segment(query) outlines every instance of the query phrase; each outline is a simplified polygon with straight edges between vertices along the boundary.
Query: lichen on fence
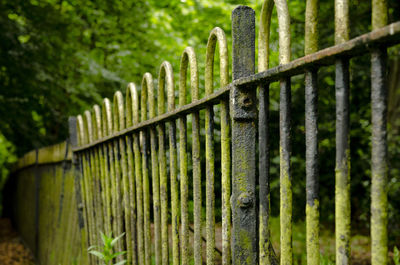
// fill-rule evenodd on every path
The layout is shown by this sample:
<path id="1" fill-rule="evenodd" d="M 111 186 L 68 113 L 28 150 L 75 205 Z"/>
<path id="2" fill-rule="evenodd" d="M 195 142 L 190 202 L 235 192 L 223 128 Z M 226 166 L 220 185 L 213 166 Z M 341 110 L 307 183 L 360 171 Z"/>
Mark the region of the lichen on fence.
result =
<path id="1" fill-rule="evenodd" d="M 305 205 L 307 264 L 320 264 L 319 229 L 320 206 L 318 193 L 319 181 L 318 172 L 322 162 L 318 158 L 318 69 L 328 65 L 336 65 L 336 181 L 335 186 L 336 264 L 350 264 L 350 182 L 349 121 L 349 61 L 353 57 L 370 52 L 372 56 L 372 198 L 371 211 L 372 265 L 387 264 L 387 167 L 385 70 L 386 47 L 400 42 L 400 22 L 386 26 L 386 0 L 373 0 L 373 31 L 349 41 L 348 22 L 348 0 L 337 0 L 335 12 L 335 46 L 318 51 L 318 0 L 307 0 L 305 26 L 305 57 L 291 60 L 290 39 L 290 16 L 286 0 L 265 0 L 262 8 L 258 44 L 258 73 L 256 73 L 255 14 L 251 8 L 240 6 L 232 12 L 232 71 L 230 72 L 228 44 L 224 31 L 217 27 L 211 31 L 206 48 L 204 97 L 200 99 L 198 65 L 194 49 L 189 47 L 184 50 L 180 61 L 178 85 L 175 85 L 173 67 L 168 61 L 162 63 L 156 80 L 149 72 L 144 74 L 140 87 L 133 83 L 128 84 L 124 97 L 120 90 L 115 93 L 112 102 L 108 99 L 70 120 L 70 145 L 66 143 L 30 152 L 20 160 L 14 174 L 16 178 L 16 218 L 19 229 L 36 252 L 42 264 L 70 263 L 68 255 L 73 256 L 82 264 L 98 264 L 97 260 L 86 252 L 87 247 L 101 244 L 100 231 L 117 236 L 125 232 L 125 237 L 116 244 L 116 251 L 128 251 L 125 256 L 119 256 L 116 260 L 126 259 L 128 264 L 216 264 L 280 264 L 293 264 L 292 230 L 291 119 L 291 76 L 305 74 L 306 184 L 307 201 Z M 270 219 L 270 203 L 269 84 L 280 81 L 279 123 L 280 133 L 280 248 L 278 257 L 271 241 Z M 280 66 L 269 68 L 270 25 L 274 4 L 278 14 Z M 219 58 L 219 89 L 214 89 L 214 59 L 217 49 Z M 221 234 L 216 234 L 216 227 L 221 223 Z M 187 89 L 188 69 L 190 89 Z M 24 217 L 31 217 L 25 223 Z M 216 209 L 218 200 L 220 209 Z"/>

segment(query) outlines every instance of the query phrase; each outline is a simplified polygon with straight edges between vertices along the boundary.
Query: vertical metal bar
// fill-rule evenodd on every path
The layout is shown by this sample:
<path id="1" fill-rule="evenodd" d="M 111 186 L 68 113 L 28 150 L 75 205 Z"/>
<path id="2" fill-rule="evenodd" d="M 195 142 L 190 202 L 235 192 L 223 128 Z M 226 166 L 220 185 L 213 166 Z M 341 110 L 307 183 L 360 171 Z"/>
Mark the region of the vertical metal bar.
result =
<path id="1" fill-rule="evenodd" d="M 215 194 L 214 196 L 214 151 L 213 128 L 214 130 L 213 119 L 214 114 L 213 111 L 213 106 L 206 106 L 205 116 L 206 148 L 206 188 L 206 236 L 207 240 L 206 245 L 207 252 L 206 256 L 207 256 L 206 260 L 207 264 L 214 264 L 215 233 L 214 228 L 215 224 L 214 209 Z"/>
<path id="2" fill-rule="evenodd" d="M 385 265 L 388 263 L 388 235 L 387 228 L 388 216 L 387 179 L 388 172 L 387 149 L 387 109 L 388 101 L 387 97 L 388 91 L 386 78 L 387 52 L 386 48 L 375 48 L 371 54 L 371 105 L 372 109 L 371 113 L 372 117 L 372 166 L 371 205 L 371 264 L 376 265 L 380 264 Z M 372 26 L 373 30 L 378 29 L 386 25 L 388 20 L 387 0 L 372 0 Z"/>
<path id="3" fill-rule="evenodd" d="M 97 153 L 98 147 L 94 147 L 91 152 L 91 161 L 93 172 L 92 187 L 94 203 L 94 213 L 95 217 L 96 233 L 95 238 L 96 236 L 96 244 L 101 244 L 101 238 L 99 232 L 100 231 L 102 231 L 101 225 L 102 223 L 102 213 L 100 197 L 100 191 L 98 187 L 99 171 L 99 166 Z"/>
<path id="4" fill-rule="evenodd" d="M 131 239 L 131 250 L 130 255 L 131 255 L 130 259 L 132 265 L 137 265 L 137 249 L 136 251 L 137 243 L 137 238 L 136 225 L 137 221 L 136 214 L 136 201 L 135 182 L 134 175 L 135 177 L 134 159 L 132 147 L 133 141 L 131 136 L 126 136 L 126 143 L 128 174 L 128 186 L 129 206 L 128 206 L 130 213 Z M 127 108 L 131 108 L 131 104 L 127 104 Z M 129 124 L 127 121 L 127 126 L 133 126 Z"/>
<path id="5" fill-rule="evenodd" d="M 229 199 L 230 195 L 230 168 L 229 117 L 228 104 L 225 100 L 221 100 L 221 138 L 222 196 L 222 247 L 223 245 L 222 260 L 222 264 L 230 264 L 230 203 Z M 206 220 L 207 242 L 207 264 L 214 264 L 215 234 L 215 217 L 214 170 L 214 154 L 213 131 L 213 107 L 209 105 L 206 109 L 206 179 L 207 183 L 206 194 Z M 226 38 L 223 30 L 217 27 L 211 31 L 207 45 L 205 86 L 207 95 L 213 93 L 213 68 L 216 43 L 218 41 L 219 45 L 220 63 L 220 83 L 223 87 L 228 84 L 228 78 L 229 74 L 228 69 L 228 60 Z"/>
<path id="6" fill-rule="evenodd" d="M 118 211 L 117 209 L 118 205 L 117 198 L 116 191 L 116 180 L 119 175 L 117 172 L 117 165 L 116 158 L 119 158 L 115 155 L 118 151 L 118 147 L 115 145 L 119 143 L 115 141 L 109 141 L 108 146 L 109 172 L 108 185 L 109 183 L 109 195 L 110 205 L 110 220 L 112 223 L 112 235 L 115 236 L 120 235 L 118 225 L 119 225 L 118 218 Z M 103 101 L 103 113 L 105 118 L 106 118 L 109 129 L 109 135 L 115 130 L 115 125 L 113 121 L 113 117 L 111 109 L 111 103 L 106 97 Z M 121 246 L 117 245 L 117 250 Z"/>
<path id="7" fill-rule="evenodd" d="M 169 140 L 170 162 L 170 172 L 171 194 L 171 210 L 172 232 L 172 250 L 173 264 L 176 265 L 180 264 L 179 251 L 179 210 L 178 195 L 177 172 L 177 162 L 176 139 L 176 124 L 174 120 L 169 122 Z M 173 72 L 171 64 L 168 62 L 164 61 L 161 66 L 160 72 L 163 71 L 167 89 L 167 101 L 168 111 L 173 111 L 175 108 L 175 95 L 173 77 Z"/>
<path id="8" fill-rule="evenodd" d="M 138 255 L 137 250 L 137 232 L 136 199 L 135 174 L 135 158 L 133 152 L 132 147 L 134 140 L 131 135 L 126 137 L 127 149 L 128 171 L 129 191 L 129 195 L 131 216 L 132 246 L 131 259 L 132 265 L 139 264 L 137 259 Z M 134 83 L 129 83 L 127 88 L 126 95 L 126 123 L 127 127 L 132 126 L 134 121 L 134 113 L 135 109 L 134 100 L 134 96 L 136 93 L 136 87 Z"/>
<path id="9" fill-rule="evenodd" d="M 319 186 L 318 137 L 318 127 L 317 120 L 318 116 L 317 107 L 318 100 L 317 77 L 317 70 L 312 70 L 305 73 L 305 111 L 306 119 L 305 117 L 306 139 L 306 195 L 307 199 L 306 208 L 307 259 L 308 264 L 313 264 L 317 265 L 320 264 L 319 260 L 320 256 L 319 245 L 319 198 L 318 194 Z"/>
<path id="10" fill-rule="evenodd" d="M 260 265 L 278 264 L 277 258 L 275 257 L 273 247 L 271 243 L 270 224 L 270 162 L 269 139 L 269 83 L 264 83 L 259 88 L 259 107 L 258 124 L 259 146 L 259 259 L 258 261 Z M 272 10 L 274 2 L 272 1 L 265 1 L 262 7 L 261 13 L 259 34 L 258 39 L 258 70 L 259 72 L 267 70 L 269 66 L 269 39 Z"/>
<path id="11" fill-rule="evenodd" d="M 143 192 L 143 206 L 144 216 L 143 214 L 144 222 L 144 245 L 145 247 L 144 252 L 145 258 L 144 256 L 145 265 L 150 265 L 151 257 L 150 227 L 150 215 L 149 182 L 149 167 L 148 162 L 147 129 L 145 129 L 140 132 L 140 138 L 142 150 L 142 170 Z M 152 78 L 146 73 L 142 81 L 141 94 L 141 102 L 140 106 L 141 120 L 142 122 L 147 120 L 147 98 L 148 94 L 147 90 L 152 88 Z"/>
<path id="12" fill-rule="evenodd" d="M 259 87 L 259 108 L 258 123 L 259 145 L 259 222 L 259 264 L 279 264 L 277 260 L 273 263 L 271 260 L 273 250 L 270 238 L 270 226 L 269 222 L 270 210 L 270 176 L 269 171 L 270 167 L 269 163 L 270 159 L 269 144 L 269 84 L 264 84 Z"/>
<path id="13" fill-rule="evenodd" d="M 141 175 L 142 177 L 142 170 L 141 159 L 139 137 L 138 132 L 134 136 L 134 144 L 135 166 L 135 175 L 136 185 L 137 217 L 137 244 L 138 264 L 144 264 L 144 245 L 143 216 L 143 195 L 142 191 L 143 189 L 142 180 Z"/>
<path id="14" fill-rule="evenodd" d="M 111 143 L 104 143 L 102 152 L 103 150 L 104 177 L 103 181 L 104 183 L 103 187 L 104 187 L 105 198 L 106 214 L 106 224 L 108 236 L 112 235 L 113 229 L 112 225 L 113 221 L 112 215 L 111 188 L 111 174 L 113 171 L 113 166 L 111 160 L 111 150 L 112 148 Z M 103 135 L 106 136 L 112 134 L 112 123 L 110 101 L 107 99 L 103 99 L 102 110 Z"/>
<path id="15" fill-rule="evenodd" d="M 139 133 L 135 133 L 133 136 L 133 145 L 135 165 L 135 172 L 136 194 L 136 198 L 137 220 L 137 264 L 144 264 L 144 246 L 143 215 L 143 196 L 142 173 L 142 166 L 140 148 L 140 144 Z M 132 87 L 131 91 L 132 103 L 132 116 L 133 124 L 139 123 L 139 101 L 136 87 Z"/>
<path id="16" fill-rule="evenodd" d="M 281 89 L 280 94 L 280 219 L 281 241 L 281 264 L 292 264 L 293 260 L 292 247 L 292 198 L 290 166 L 290 78 L 280 80 Z M 263 4 L 260 24 L 259 41 L 259 70 L 267 70 L 269 63 L 269 42 L 271 19 L 274 2 L 277 6 L 277 11 L 279 26 L 279 58 L 280 64 L 287 64 L 290 60 L 290 17 L 286 0 L 265 0 Z M 259 245 L 260 251 L 260 264 L 266 264 L 277 263 L 273 249 L 270 243 L 269 223 L 269 212 L 260 212 L 260 241 Z M 260 202 L 263 206 L 260 210 L 269 209 L 269 198 L 260 198 Z M 268 167 L 265 172 L 260 171 L 264 175 L 260 181 L 268 181 Z M 268 183 L 261 183 L 263 189 L 262 192 L 268 192 Z M 263 89 L 261 86 L 260 93 L 264 93 Z M 269 148 L 264 142 L 264 148 Z M 264 160 L 269 158 L 265 156 Z"/>
<path id="17" fill-rule="evenodd" d="M 98 203 L 97 199 L 96 188 L 97 168 L 95 157 L 95 149 L 91 148 L 91 149 L 86 150 L 87 178 L 88 192 L 90 207 L 91 228 L 91 234 L 90 234 L 92 242 L 91 245 L 96 245 L 100 244 L 100 236 L 98 231 L 100 230 L 99 215 Z M 93 142 L 94 138 L 94 133 L 93 129 L 92 116 L 89 110 L 84 112 L 85 118 L 85 132 L 87 136 L 87 143 Z M 93 260 L 94 264 L 99 264 L 99 260 L 91 255 Z"/>
<path id="18" fill-rule="evenodd" d="M 169 265 L 169 250 L 168 227 L 168 185 L 167 170 L 165 150 L 165 123 L 157 124 L 158 141 L 159 147 L 159 159 L 160 189 L 161 211 L 161 230 L 162 252 L 162 265 Z M 161 66 L 158 79 L 158 115 L 164 114 L 165 110 L 165 94 L 164 90 L 165 76 L 165 72 Z"/>
<path id="19" fill-rule="evenodd" d="M 222 194 L 222 264 L 230 264 L 230 199 L 230 158 L 229 129 L 229 118 L 227 102 L 221 99 L 221 152 Z M 215 205 L 214 182 L 215 177 L 214 166 L 214 151 L 213 128 L 214 124 L 213 111 L 213 106 L 206 106 L 206 151 L 206 214 L 207 248 L 207 264 L 214 264 L 215 238 Z M 208 40 L 206 56 L 205 83 L 206 96 L 213 92 L 214 57 L 217 40 L 219 45 L 220 67 L 220 85 L 224 86 L 228 84 L 229 73 L 228 54 L 226 38 L 225 34 L 221 28 L 216 27 L 211 32 Z"/>
<path id="20" fill-rule="evenodd" d="M 281 220 L 280 218 L 281 230 L 281 264 L 293 264 L 292 237 L 292 204 L 291 165 L 290 161 L 291 151 L 291 145 L 290 141 L 291 135 L 291 114 L 290 110 L 291 100 L 291 84 L 290 79 L 291 78 L 280 80 L 280 212 Z"/>
<path id="21" fill-rule="evenodd" d="M 230 145 L 231 141 L 230 136 L 230 127 L 229 104 L 229 100 L 225 99 L 220 101 L 221 130 L 221 167 L 222 181 L 221 179 L 222 187 L 222 265 L 230 265 L 231 263 L 231 209 L 230 196 L 231 198 L 231 156 Z M 220 86 L 223 87 L 227 86 L 229 82 L 228 77 L 229 77 L 228 60 L 227 49 L 225 49 L 226 53 L 220 55 L 222 62 L 225 55 L 226 61 L 223 68 L 222 66 L 220 70 L 221 75 Z"/>
<path id="22" fill-rule="evenodd" d="M 115 175 L 112 179 L 113 187 L 113 193 L 115 212 L 115 228 L 116 228 L 114 237 L 121 235 L 123 232 L 123 221 L 122 198 L 122 194 L 121 181 L 122 177 L 121 164 L 121 152 L 119 144 L 119 139 L 114 139 L 112 143 L 114 150 L 114 161 Z M 123 111 L 123 103 L 121 91 L 117 91 L 114 95 L 113 106 L 114 106 L 113 117 L 113 133 L 120 131 L 120 111 L 124 112 Z M 119 252 L 123 251 L 123 246 L 126 238 L 121 238 L 116 244 L 116 250 Z M 117 261 L 122 261 L 123 257 L 121 255 L 117 257 Z M 122 110 L 119 109 L 122 108 Z"/>
<path id="23" fill-rule="evenodd" d="M 181 261 L 182 265 L 186 265 L 189 264 L 188 256 L 189 242 L 189 230 L 188 207 L 188 196 L 189 192 L 187 168 L 187 131 L 186 116 L 182 116 L 179 120 L 179 138 L 180 172 L 180 187 L 181 195 L 180 193 L 181 209 L 181 223 L 182 221 L 181 230 Z M 186 103 L 186 75 L 189 59 L 191 66 L 191 80 L 194 84 L 191 83 L 192 90 L 198 88 L 197 64 L 195 54 L 193 48 L 187 47 L 182 54 L 180 66 L 179 87 L 179 106 L 184 106 Z"/>
<path id="24" fill-rule="evenodd" d="M 335 221 L 336 243 L 336 264 L 349 264 L 351 251 L 350 246 L 350 165 L 349 134 L 349 60 L 346 58 L 341 58 L 336 61 L 336 78 L 335 82 L 336 90 L 336 158 L 335 181 Z M 339 44 L 349 40 L 349 5 L 348 0 L 335 0 L 335 43 Z"/>
<path id="25" fill-rule="evenodd" d="M 83 193 L 83 202 L 84 211 L 86 218 L 85 224 L 86 226 L 87 247 L 88 247 L 94 244 L 93 235 L 92 230 L 93 232 L 92 220 L 91 216 L 92 210 L 90 198 L 90 188 L 87 180 L 88 176 L 88 170 L 87 155 L 85 151 L 80 154 L 80 159 L 82 171 L 82 176 L 81 185 Z M 87 135 L 83 119 L 81 115 L 78 115 L 77 120 L 78 127 L 80 138 L 79 144 L 81 145 L 87 143 Z M 92 255 L 90 255 L 88 260 L 90 264 L 95 264 L 94 259 Z"/>
<path id="26" fill-rule="evenodd" d="M 132 244 L 131 217 L 131 213 L 129 207 L 130 203 L 129 199 L 129 190 L 128 175 L 126 149 L 126 143 L 125 138 L 121 137 L 117 140 L 119 141 L 120 161 L 120 167 L 122 175 L 122 184 L 119 191 L 123 193 L 122 199 L 122 203 L 119 203 L 124 206 L 123 213 L 124 216 L 121 216 L 121 220 L 125 218 L 124 222 L 125 226 L 125 240 L 126 244 L 123 248 L 123 251 L 126 247 L 127 255 L 126 260 L 127 264 L 131 264 L 132 248 Z M 116 129 L 119 131 L 125 129 L 125 111 L 122 93 L 119 91 L 117 91 L 114 96 L 114 109 L 115 121 L 116 125 L 118 125 Z M 121 223 L 121 230 L 123 228 Z M 123 258 L 123 256 L 120 257 Z"/>
<path id="27" fill-rule="evenodd" d="M 207 238 L 206 247 L 206 263 L 209 265 L 214 265 L 215 232 L 215 218 L 214 207 L 215 203 L 214 184 L 214 141 L 213 137 L 214 125 L 214 118 L 213 105 L 206 106 L 205 115 L 205 130 L 206 134 L 205 138 L 206 174 L 206 240 Z M 205 87 L 205 92 L 207 96 L 213 92 L 213 59 L 209 63 L 207 59 L 210 57 L 214 58 L 214 51 L 209 52 L 208 49 L 209 45 L 207 45 Z M 209 41 L 213 36 L 214 46 L 215 51 L 215 36 L 210 34 Z"/>
<path id="28" fill-rule="evenodd" d="M 85 257 L 88 263 L 91 259 L 87 251 L 85 251 L 89 244 L 90 244 L 89 239 L 88 218 L 87 214 L 86 199 L 86 192 L 84 182 L 84 171 L 82 159 L 82 154 L 76 154 L 75 167 L 76 176 L 75 181 L 80 184 L 76 185 L 79 189 L 80 193 L 77 192 L 77 201 L 80 205 L 78 203 L 78 209 L 81 213 L 80 227 L 81 229 L 81 245 L 83 257 Z M 81 115 L 78 115 L 76 119 L 77 137 L 77 146 L 84 144 L 83 135 L 83 120 Z"/>
<path id="29" fill-rule="evenodd" d="M 89 181 L 91 192 L 91 197 L 93 201 L 93 222 L 95 234 L 93 236 L 96 244 L 101 244 L 101 239 L 98 231 L 102 230 L 101 229 L 101 213 L 99 197 L 99 192 L 97 188 L 97 180 L 99 176 L 98 173 L 98 168 L 96 152 L 97 152 L 97 147 L 88 150 L 88 162 L 90 166 L 90 176 Z M 91 112 L 85 110 L 85 115 L 86 119 L 88 134 L 88 144 L 94 141 L 96 137 L 96 133 L 95 126 L 96 124 L 93 119 Z"/>
<path id="30" fill-rule="evenodd" d="M 372 171 L 371 200 L 371 232 L 372 264 L 388 264 L 388 243 L 387 224 L 388 220 L 387 177 L 388 166 L 387 163 L 387 97 L 386 74 L 386 65 L 387 57 L 386 48 L 380 50 L 376 49 L 371 53 L 372 75 L 372 89 L 371 93 L 372 119 Z"/>
<path id="31" fill-rule="evenodd" d="M 96 167 L 98 171 L 98 178 L 96 179 L 97 193 L 99 204 L 100 210 L 99 208 L 100 216 L 100 223 L 101 231 L 106 231 L 105 223 L 106 217 L 105 198 L 105 194 L 103 184 L 104 174 L 105 174 L 102 155 L 102 146 L 98 146 L 100 147 L 96 147 L 95 154 L 97 165 Z M 94 140 L 102 139 L 102 126 L 101 111 L 99 105 L 93 105 L 93 110 Z"/>
<path id="32" fill-rule="evenodd" d="M 335 194 L 335 214 L 336 248 L 336 264 L 349 264 L 350 260 L 350 169 L 349 130 L 349 70 L 348 72 L 349 62 L 347 59 L 340 59 L 336 61 L 336 146 L 336 167 L 335 171 L 336 175 Z"/>
<path id="33" fill-rule="evenodd" d="M 255 194 L 256 190 L 255 184 L 256 170 L 255 151 L 256 145 L 256 104 L 255 90 L 247 87 L 234 87 L 231 91 L 232 141 L 232 176 L 233 180 L 232 187 L 232 221 L 233 225 L 232 258 L 233 264 L 258 264 L 257 253 L 257 225 L 256 202 Z M 244 6 L 239 6 L 232 12 L 233 62 L 233 80 L 249 75 L 254 74 L 255 68 L 255 16 L 254 12 L 251 8 Z"/>
<path id="34" fill-rule="evenodd" d="M 87 200 L 87 205 L 89 225 L 89 230 L 90 245 L 94 245 L 97 244 L 95 231 L 97 231 L 95 221 L 94 207 L 93 192 L 93 187 L 92 183 L 93 175 L 90 156 L 91 154 L 91 150 L 86 150 L 83 154 L 84 169 L 86 172 L 84 179 L 86 188 Z M 92 137 L 91 118 L 90 112 L 85 111 L 84 127 L 85 143 L 89 143 L 92 141 Z M 92 260 L 92 263 L 95 264 L 97 263 L 95 258 L 91 256 Z"/>
<path id="35" fill-rule="evenodd" d="M 319 197 L 318 193 L 319 188 L 318 143 L 318 112 L 317 108 L 318 102 L 318 80 L 317 69 L 308 69 L 305 74 L 305 118 L 306 140 L 306 195 L 307 199 L 306 206 L 306 227 L 307 263 L 311 265 L 320 265 L 319 239 Z M 318 48 L 318 16 L 319 0 L 307 0 L 306 11 L 305 34 L 305 55 L 317 52 Z"/>
<path id="36" fill-rule="evenodd" d="M 192 152 L 193 174 L 193 187 L 194 219 L 194 265 L 202 265 L 202 255 L 201 224 L 201 171 L 200 142 L 199 119 L 199 115 L 198 111 L 192 112 Z M 182 54 L 180 68 L 179 105 L 185 105 L 186 87 L 186 80 L 188 63 L 190 63 L 190 78 L 192 102 L 199 99 L 199 81 L 196 55 L 192 47 L 187 47 Z M 188 178 L 185 174 L 187 167 L 181 165 L 181 200 L 182 222 L 182 238 L 181 242 L 182 246 L 182 264 L 188 264 L 187 255 L 187 246 L 183 246 L 189 244 L 188 239 L 188 233 L 189 223 L 187 210 L 188 190 L 187 192 Z M 187 142 L 186 133 L 185 121 L 184 124 L 180 124 L 180 142 Z M 186 144 L 180 146 L 181 157 L 180 160 L 187 161 L 187 154 L 183 156 L 182 151 L 186 151 Z"/>
<path id="37" fill-rule="evenodd" d="M 152 190 L 153 204 L 154 226 L 154 242 L 155 264 L 160 265 L 161 263 L 161 236 L 160 217 L 160 186 L 159 179 L 158 162 L 156 146 L 157 146 L 156 129 L 153 125 L 150 129 L 151 160 L 152 176 Z M 147 88 L 148 98 L 149 114 L 149 118 L 155 118 L 156 114 L 154 98 L 154 91 L 153 78 L 150 73 L 146 73 L 143 79 L 142 88 L 143 89 Z M 147 82 L 145 87 L 144 82 Z"/>

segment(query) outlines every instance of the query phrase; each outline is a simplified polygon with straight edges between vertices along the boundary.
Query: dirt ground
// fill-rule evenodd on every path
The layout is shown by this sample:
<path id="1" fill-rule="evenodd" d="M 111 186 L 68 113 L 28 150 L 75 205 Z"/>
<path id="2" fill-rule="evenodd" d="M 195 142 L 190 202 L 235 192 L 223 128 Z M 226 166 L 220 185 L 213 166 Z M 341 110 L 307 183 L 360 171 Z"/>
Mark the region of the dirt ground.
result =
<path id="1" fill-rule="evenodd" d="M 31 252 L 22 242 L 18 235 L 12 227 L 11 223 L 9 219 L 0 219 L 0 265 L 34 265 L 34 260 L 33 256 Z"/>

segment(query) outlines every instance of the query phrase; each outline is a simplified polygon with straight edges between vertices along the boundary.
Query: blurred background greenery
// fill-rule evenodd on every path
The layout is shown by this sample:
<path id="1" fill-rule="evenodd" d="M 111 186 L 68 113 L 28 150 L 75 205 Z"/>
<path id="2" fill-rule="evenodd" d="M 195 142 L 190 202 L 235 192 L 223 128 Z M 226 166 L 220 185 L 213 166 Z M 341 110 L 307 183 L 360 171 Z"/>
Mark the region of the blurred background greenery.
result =
<path id="1" fill-rule="evenodd" d="M 139 85 L 144 72 L 151 72 L 156 79 L 160 63 L 165 60 L 171 61 L 177 79 L 180 56 L 186 45 L 194 47 L 198 56 L 201 90 L 204 90 L 204 68 L 205 48 L 210 30 L 217 25 L 225 30 L 230 45 L 230 12 L 239 4 L 248 5 L 255 9 L 258 22 L 262 1 L 214 0 L 156 0 L 142 1 L 122 0 L 118 1 L 94 0 L 0 0 L 0 189 L 5 180 L 9 167 L 17 157 L 32 149 L 62 141 L 67 137 L 67 120 L 69 115 L 76 115 L 96 103 L 100 104 L 103 97 L 111 98 L 116 89 L 125 92 L 126 83 L 133 81 Z M 370 78 L 369 55 L 351 60 L 351 163 L 352 221 L 353 233 L 368 235 L 370 211 L 370 136 L 371 132 L 370 115 Z M 328 231 L 334 230 L 335 111 L 334 67 L 325 67 L 319 74 L 319 100 L 320 188 L 321 222 Z M 389 50 L 389 183 L 389 232 L 391 246 L 400 241 L 400 144 L 400 50 L 398 46 Z M 302 76 L 293 77 L 293 166 L 294 211 L 295 221 L 299 224 L 303 224 L 305 213 L 304 82 Z M 279 208 L 278 104 L 279 100 L 279 87 L 274 83 L 271 87 L 271 136 L 272 212 L 277 217 Z M 304 22 L 305 0 L 288 0 L 291 19 L 292 45 L 292 58 L 298 58 L 304 55 Z M 366 33 L 371 29 L 371 1 L 353 0 L 350 7 L 351 37 Z M 320 0 L 320 49 L 334 45 L 334 1 Z M 275 15 L 272 22 L 271 66 L 278 65 L 277 20 Z M 400 20 L 400 0 L 388 0 L 390 22 Z"/>

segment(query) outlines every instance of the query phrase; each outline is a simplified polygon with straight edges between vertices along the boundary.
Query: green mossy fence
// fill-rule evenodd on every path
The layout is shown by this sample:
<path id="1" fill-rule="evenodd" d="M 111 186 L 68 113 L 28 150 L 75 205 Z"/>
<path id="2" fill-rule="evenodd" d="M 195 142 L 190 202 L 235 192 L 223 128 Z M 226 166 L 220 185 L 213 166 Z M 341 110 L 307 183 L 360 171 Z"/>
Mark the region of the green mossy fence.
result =
<path id="1" fill-rule="evenodd" d="M 83 220 L 79 220 L 78 210 L 82 208 L 77 202 L 76 196 L 78 187 L 76 186 L 75 175 L 71 164 L 72 153 L 71 146 L 64 142 L 59 144 L 32 151 L 23 156 L 18 162 L 14 171 L 11 176 L 13 190 L 11 194 L 12 206 L 12 213 L 14 224 L 25 242 L 32 250 L 40 264 L 87 264 L 86 241 L 82 241 Z"/>
<path id="2" fill-rule="evenodd" d="M 307 0 L 305 27 L 305 57 L 291 61 L 290 40 L 290 18 L 286 0 L 266 0 L 261 11 L 258 46 L 258 73 L 255 75 L 255 13 L 250 7 L 239 6 L 232 12 L 232 72 L 229 71 L 228 46 L 223 29 L 215 28 L 211 31 L 207 45 L 205 72 L 205 97 L 199 97 L 199 79 L 195 51 L 189 47 L 182 53 L 178 85 L 175 86 L 172 65 L 163 61 L 156 83 L 150 73 L 145 73 L 140 89 L 133 83 L 128 84 L 125 101 L 120 91 L 116 92 L 112 103 L 106 98 L 103 103 L 69 121 L 71 148 L 63 144 L 27 154 L 20 162 L 14 175 L 14 217 L 19 231 L 35 252 L 41 264 L 69 264 L 76 259 L 79 264 L 98 264 L 97 260 L 86 253 L 87 246 L 100 244 L 100 231 L 115 235 L 125 232 L 126 236 L 116 245 L 116 251 L 127 250 L 127 264 L 225 264 L 293 264 L 292 235 L 291 120 L 291 76 L 305 74 L 306 188 L 307 264 L 320 264 L 319 232 L 318 165 L 324 163 L 318 159 L 318 77 L 318 69 L 330 65 L 336 65 L 336 179 L 335 186 L 336 264 L 350 264 L 350 227 L 349 86 L 349 59 L 367 53 L 371 53 L 372 159 L 371 210 L 371 262 L 375 265 L 388 264 L 387 229 L 387 127 L 386 48 L 400 42 L 400 21 L 387 26 L 387 5 L 385 0 L 372 0 L 372 31 L 349 41 L 349 0 L 336 0 L 335 17 L 335 46 L 318 51 L 318 0 Z M 269 160 L 269 84 L 280 81 L 280 250 L 277 258 L 270 241 Z M 279 24 L 280 66 L 268 70 L 270 20 L 275 3 Z M 218 46 L 220 88 L 214 92 L 214 55 Z M 216 221 L 216 193 L 221 198 L 217 210 L 221 213 Z M 190 72 L 190 94 L 186 86 L 188 68 Z M 216 223 L 221 223 L 221 231 L 216 232 Z"/>

